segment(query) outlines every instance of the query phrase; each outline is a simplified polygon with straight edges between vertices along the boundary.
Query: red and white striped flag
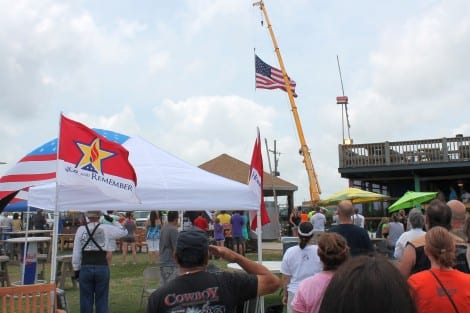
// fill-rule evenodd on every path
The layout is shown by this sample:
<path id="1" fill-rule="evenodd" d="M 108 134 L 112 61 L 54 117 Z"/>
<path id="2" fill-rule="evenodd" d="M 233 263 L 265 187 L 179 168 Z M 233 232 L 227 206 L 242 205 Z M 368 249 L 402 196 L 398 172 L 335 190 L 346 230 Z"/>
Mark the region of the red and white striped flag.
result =
<path id="1" fill-rule="evenodd" d="M 249 188 L 260 198 L 261 225 L 264 225 L 270 222 L 270 221 L 264 200 L 263 187 L 263 163 L 261 151 L 261 146 L 259 128 L 257 131 L 257 138 L 254 147 L 251 161 L 249 177 Z M 257 230 L 257 218 L 256 211 L 250 211 L 251 230 Z"/>

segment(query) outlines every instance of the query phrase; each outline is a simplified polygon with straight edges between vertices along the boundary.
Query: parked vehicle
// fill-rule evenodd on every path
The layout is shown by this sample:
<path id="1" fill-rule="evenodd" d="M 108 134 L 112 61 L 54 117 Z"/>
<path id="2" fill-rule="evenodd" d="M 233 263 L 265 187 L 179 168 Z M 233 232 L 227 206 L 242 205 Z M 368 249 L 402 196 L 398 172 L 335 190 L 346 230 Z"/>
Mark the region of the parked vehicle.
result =
<path id="1" fill-rule="evenodd" d="M 134 211 L 133 214 L 133 216 L 136 221 L 137 227 L 143 227 L 145 226 L 145 222 L 149 219 L 150 211 Z"/>

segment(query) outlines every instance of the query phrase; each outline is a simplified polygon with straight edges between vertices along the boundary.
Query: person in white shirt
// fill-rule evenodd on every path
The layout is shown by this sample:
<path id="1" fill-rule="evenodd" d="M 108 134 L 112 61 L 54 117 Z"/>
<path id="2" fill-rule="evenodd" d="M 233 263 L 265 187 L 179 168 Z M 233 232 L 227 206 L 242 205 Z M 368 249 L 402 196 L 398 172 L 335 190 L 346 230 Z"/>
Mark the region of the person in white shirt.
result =
<path id="1" fill-rule="evenodd" d="M 4 234 L 7 232 L 11 232 L 13 229 L 13 222 L 12 218 L 9 217 L 7 212 L 3 212 L 3 213 L 0 217 L 0 240 L 5 240 L 10 238 L 10 235 Z M 5 241 L 4 246 L 5 252 L 8 253 L 10 252 L 10 244 L 6 242 Z"/>
<path id="2" fill-rule="evenodd" d="M 89 222 L 79 227 L 75 235 L 72 259 L 72 265 L 75 272 L 75 278 L 79 279 L 80 291 L 80 313 L 93 312 L 93 306 L 100 313 L 109 313 L 109 308 L 108 301 L 109 291 L 110 271 L 106 254 L 106 247 L 107 239 L 117 239 L 127 235 L 127 231 L 122 225 L 117 222 L 113 222 L 113 224 L 103 224 L 99 223 L 99 219 L 102 214 L 101 211 L 86 211 Z M 104 216 L 109 221 L 113 219 L 108 216 Z"/>
<path id="3" fill-rule="evenodd" d="M 465 203 L 470 203 L 470 193 L 466 191 L 463 191 L 461 197 L 462 202 Z"/>
<path id="4" fill-rule="evenodd" d="M 116 251 L 117 247 L 116 239 L 109 239 L 108 237 L 104 250 L 108 251 L 106 256 L 109 265 L 115 265 L 112 262 L 113 252 Z M 118 222 L 120 217 L 116 214 L 114 214 L 114 211 L 110 210 L 106 212 L 108 213 L 108 219 L 105 218 L 104 215 L 101 216 L 99 222 L 102 224 L 114 224 L 114 222 Z"/>
<path id="5" fill-rule="evenodd" d="M 324 232 L 325 230 L 326 218 L 324 214 L 321 211 L 320 207 L 316 207 L 315 209 L 316 213 L 312 216 L 311 221 L 311 222 L 313 225 L 313 231 L 316 232 Z"/>
<path id="6" fill-rule="evenodd" d="M 395 259 L 400 261 L 403 255 L 407 242 L 410 242 L 419 237 L 425 234 L 425 231 L 423 231 L 424 221 L 424 216 L 420 209 L 415 208 L 410 211 L 408 218 L 408 223 L 411 228 L 409 231 L 402 233 L 396 242 L 395 247 L 394 255 Z"/>
<path id="7" fill-rule="evenodd" d="M 353 224 L 358 226 L 362 228 L 364 228 L 365 219 L 364 216 L 359 213 L 359 209 L 357 208 L 354 209 L 355 214 L 352 216 L 352 220 Z"/>
<path id="8" fill-rule="evenodd" d="M 298 230 L 299 244 L 287 249 L 283 257 L 281 266 L 283 293 L 282 303 L 287 306 L 287 313 L 292 313 L 291 301 L 293 300 L 298 286 L 302 280 L 315 274 L 320 272 L 322 269 L 322 263 L 317 253 L 318 247 L 317 245 L 311 245 L 310 243 L 314 233 L 313 230 L 313 226 L 309 221 L 300 223 Z"/>

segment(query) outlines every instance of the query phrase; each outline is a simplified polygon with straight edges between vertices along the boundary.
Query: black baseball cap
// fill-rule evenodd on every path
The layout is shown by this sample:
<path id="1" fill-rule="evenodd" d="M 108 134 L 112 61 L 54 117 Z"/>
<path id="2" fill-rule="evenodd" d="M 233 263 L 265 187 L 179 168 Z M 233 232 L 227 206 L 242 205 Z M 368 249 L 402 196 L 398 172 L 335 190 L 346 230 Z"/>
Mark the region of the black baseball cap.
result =
<path id="1" fill-rule="evenodd" d="M 206 233 L 202 231 L 194 230 L 184 231 L 179 234 L 177 239 L 176 250 L 177 253 L 202 253 L 206 254 L 208 250 L 208 237 Z"/>

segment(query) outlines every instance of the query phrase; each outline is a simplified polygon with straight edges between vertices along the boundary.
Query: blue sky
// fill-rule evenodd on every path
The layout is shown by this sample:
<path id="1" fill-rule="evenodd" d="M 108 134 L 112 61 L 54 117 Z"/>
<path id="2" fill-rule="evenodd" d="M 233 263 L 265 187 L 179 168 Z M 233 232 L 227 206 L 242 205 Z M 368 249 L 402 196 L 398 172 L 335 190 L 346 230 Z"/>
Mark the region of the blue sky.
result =
<path id="1" fill-rule="evenodd" d="M 57 135 L 60 112 L 91 127 L 109 129 L 130 135 L 139 135 L 191 164 L 198 165 L 223 153 L 227 153 L 249 164 L 257 126 L 270 144 L 277 140 L 281 177 L 299 186 L 295 199 L 296 205 L 308 198 L 307 174 L 298 154 L 299 143 L 287 96 L 283 91 L 254 90 L 254 49 L 265 62 L 278 67 L 272 44 L 258 8 L 253 8 L 251 1 L 228 0 L 158 1 L 68 1 L 0 0 L 0 143 L 3 147 L 0 160 L 10 164 L 0 166 L 0 175 L 25 154 Z M 347 181 L 339 178 L 337 146 L 341 141 L 341 108 L 335 104 L 335 97 L 341 94 L 336 57 L 340 57 L 346 93 L 350 100 L 351 137 L 358 143 L 436 138 L 470 134 L 469 110 L 466 102 L 469 98 L 470 2 L 465 0 L 447 1 L 425 0 L 385 2 L 379 1 L 323 1 L 293 0 L 265 2 L 288 73 L 297 83 L 297 105 L 305 135 L 324 196 L 346 187 Z M 266 171 L 269 165 L 263 148 Z"/>

